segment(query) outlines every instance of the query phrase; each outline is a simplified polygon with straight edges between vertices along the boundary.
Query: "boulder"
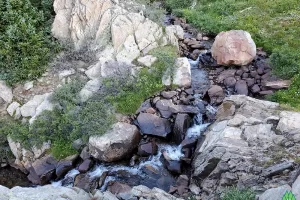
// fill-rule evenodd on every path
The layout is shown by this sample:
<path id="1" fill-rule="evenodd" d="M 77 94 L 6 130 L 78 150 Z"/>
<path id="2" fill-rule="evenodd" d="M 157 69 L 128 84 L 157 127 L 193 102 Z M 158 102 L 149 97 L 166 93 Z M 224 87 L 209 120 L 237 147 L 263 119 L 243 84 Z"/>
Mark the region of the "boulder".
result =
<path id="1" fill-rule="evenodd" d="M 88 172 L 88 171 L 93 165 L 94 164 L 92 160 L 90 159 L 86 159 L 83 161 L 84 162 L 80 164 L 78 168 L 78 170 L 80 173 L 84 173 Z"/>
<path id="2" fill-rule="evenodd" d="M 53 178 L 55 174 L 55 170 L 57 165 L 57 161 L 52 157 L 50 156 L 46 156 L 34 162 L 29 166 L 27 168 L 29 172 L 28 178 L 32 183 L 42 185 L 47 184 Z"/>
<path id="3" fill-rule="evenodd" d="M 107 190 L 111 192 L 112 194 L 116 195 L 122 193 L 130 192 L 131 188 L 131 187 L 124 183 L 119 182 L 115 181 L 116 182 L 109 183 L 108 188 L 107 186 Z"/>
<path id="4" fill-rule="evenodd" d="M 174 141 L 178 144 L 180 144 L 185 137 L 187 130 L 190 127 L 191 123 L 191 119 L 189 115 L 188 114 L 184 114 L 178 113 L 175 120 L 175 124 L 173 130 L 173 135 Z"/>
<path id="5" fill-rule="evenodd" d="M 157 61 L 157 58 L 151 55 L 147 55 L 143 57 L 141 57 L 137 59 L 138 63 L 144 66 L 149 67 L 155 62 Z"/>
<path id="6" fill-rule="evenodd" d="M 14 102 L 12 103 L 8 106 L 7 111 L 10 116 L 14 116 L 16 111 L 20 106 L 21 105 L 17 102 Z"/>
<path id="7" fill-rule="evenodd" d="M 210 99 L 210 103 L 213 104 L 220 104 L 223 100 L 225 97 L 224 91 L 223 90 L 220 86 L 214 85 L 208 90 L 208 95 Z"/>
<path id="8" fill-rule="evenodd" d="M 138 155 L 142 156 L 146 156 L 155 155 L 157 153 L 158 149 L 158 147 L 156 143 L 154 142 L 147 142 L 149 143 L 142 144 L 139 146 L 138 151 Z"/>
<path id="9" fill-rule="evenodd" d="M 34 117 L 36 114 L 36 110 L 39 105 L 41 105 L 41 104 L 45 99 L 45 98 L 49 96 L 49 94 L 47 93 L 44 95 L 35 95 L 32 100 L 29 101 L 20 108 L 22 116 L 25 117 Z"/>
<path id="10" fill-rule="evenodd" d="M 202 134 L 204 138 L 198 145 L 195 151 L 192 165 L 193 169 L 192 179 L 199 182 L 198 186 L 205 192 L 200 194 L 202 199 L 211 199 L 210 195 L 222 190 L 229 186 L 236 185 L 240 187 L 252 188 L 256 192 L 264 191 L 269 188 L 274 187 L 274 183 L 282 185 L 290 183 L 290 176 L 296 173 L 294 160 L 289 159 L 287 155 L 299 155 L 296 149 L 300 148 L 300 144 L 295 142 L 299 133 L 297 126 L 298 113 L 285 111 L 282 111 L 277 103 L 255 99 L 244 95 L 232 95 L 225 98 L 222 104 L 218 109 L 217 120 Z M 280 157 L 278 152 L 281 149 L 284 144 L 286 153 L 283 153 Z M 273 160 L 276 155 L 277 161 Z"/>
<path id="11" fill-rule="evenodd" d="M 278 125 L 276 129 L 282 134 L 299 134 L 300 126 L 300 114 L 299 112 L 295 112 L 283 111 L 280 114 L 280 119 Z"/>
<path id="12" fill-rule="evenodd" d="M 236 79 L 233 77 L 229 77 L 224 79 L 224 84 L 226 87 L 230 87 L 230 88 L 235 86 L 236 82 Z"/>
<path id="13" fill-rule="evenodd" d="M 173 77 L 173 84 L 178 86 L 179 87 L 187 87 L 191 86 L 191 74 L 190 65 L 188 60 L 185 56 L 184 58 L 177 58 L 176 62 L 175 63 L 175 71 Z"/>
<path id="14" fill-rule="evenodd" d="M 293 189 L 288 185 L 284 185 L 282 186 L 281 186 L 277 188 L 273 188 L 266 191 L 261 195 L 259 196 L 259 200 L 271 200 L 269 199 L 276 200 L 282 200 L 284 195 L 287 192 L 289 192 Z"/>
<path id="15" fill-rule="evenodd" d="M 160 112 L 163 118 L 168 118 L 172 116 L 172 114 L 183 113 L 187 113 L 196 114 L 199 112 L 199 108 L 194 106 L 182 105 L 176 105 L 171 101 L 173 100 L 160 100 L 156 102 L 156 107 Z"/>
<path id="16" fill-rule="evenodd" d="M 130 192 L 133 196 L 138 197 L 141 199 L 145 199 L 160 200 L 182 200 L 184 199 L 178 198 L 177 198 L 160 189 L 154 187 L 153 189 L 149 189 L 148 187 L 141 185 L 140 185 L 132 188 L 131 192 Z"/>
<path id="17" fill-rule="evenodd" d="M 7 86 L 5 82 L 0 80 L 0 97 L 7 103 L 11 103 L 13 98 L 12 90 L 11 87 Z"/>
<path id="18" fill-rule="evenodd" d="M 191 72 L 191 67 L 189 62 L 187 58 L 185 57 L 181 57 L 183 58 L 178 58 L 176 59 L 174 68 L 170 68 L 167 70 L 162 78 L 162 82 L 163 84 L 168 86 L 172 84 L 176 85 L 179 87 L 190 87 L 191 85 L 191 81 L 192 77 Z"/>
<path id="19" fill-rule="evenodd" d="M 248 87 L 247 82 L 243 80 L 240 80 L 236 82 L 235 89 L 236 93 L 240 95 L 248 95 L 249 91 L 248 92 Z"/>
<path id="20" fill-rule="evenodd" d="M 161 118 L 155 115 L 147 113 L 141 113 L 137 118 L 137 122 L 139 127 L 140 127 L 142 133 L 145 134 L 153 135 L 162 137 L 166 137 L 171 131 L 171 123 L 166 119 Z"/>
<path id="21" fill-rule="evenodd" d="M 140 134 L 136 126 L 121 122 L 118 122 L 112 126 L 111 130 L 103 135 L 99 136 L 91 136 L 89 139 L 89 151 L 92 157 L 100 161 L 108 162 L 112 162 L 120 160 L 130 155 L 131 152 L 137 147 L 140 140 Z"/>
<path id="22" fill-rule="evenodd" d="M 99 177 L 93 178 L 94 177 L 90 177 L 86 174 L 80 174 L 76 176 L 74 182 L 74 187 L 77 187 L 84 190 L 84 191 L 89 192 L 89 193 L 93 191 L 97 188 L 98 188 L 99 182 Z"/>
<path id="23" fill-rule="evenodd" d="M 300 174 L 294 183 L 293 183 L 292 187 L 292 191 L 296 198 L 297 199 L 299 199 L 300 197 Z"/>
<path id="24" fill-rule="evenodd" d="M 57 164 L 55 172 L 56 174 L 56 178 L 59 179 L 61 178 L 74 167 L 76 159 L 78 158 L 78 155 L 73 155 L 75 156 L 70 156 L 64 159 L 59 161 Z"/>
<path id="25" fill-rule="evenodd" d="M 78 188 L 59 187 L 55 187 L 51 185 L 45 185 L 47 186 L 37 187 L 15 187 L 11 189 L 6 188 L 2 186 L 0 186 L 0 192 L 1 200 L 52 200 L 65 199 L 66 197 L 70 200 L 90 200 L 93 196 Z"/>
<path id="26" fill-rule="evenodd" d="M 237 72 L 237 71 L 233 69 L 228 69 L 230 70 L 225 70 L 221 72 L 219 76 L 217 78 L 217 82 L 219 83 L 223 83 L 224 80 L 231 77 L 234 77 L 236 72 Z"/>
<path id="27" fill-rule="evenodd" d="M 240 66 L 249 64 L 255 57 L 256 55 L 256 46 L 249 33 L 245 31 L 241 30 L 230 30 L 232 31 L 223 32 L 219 33 L 215 39 L 215 42 L 213 43 L 212 50 L 212 54 L 215 59 L 216 59 L 218 64 L 221 65 L 238 65 Z"/>
<path id="28" fill-rule="evenodd" d="M 5 112 L 7 107 L 9 103 L 11 103 L 13 98 L 12 89 L 8 86 L 7 86 L 5 82 L 0 80 L 0 115 L 1 113 L 1 112 Z"/>

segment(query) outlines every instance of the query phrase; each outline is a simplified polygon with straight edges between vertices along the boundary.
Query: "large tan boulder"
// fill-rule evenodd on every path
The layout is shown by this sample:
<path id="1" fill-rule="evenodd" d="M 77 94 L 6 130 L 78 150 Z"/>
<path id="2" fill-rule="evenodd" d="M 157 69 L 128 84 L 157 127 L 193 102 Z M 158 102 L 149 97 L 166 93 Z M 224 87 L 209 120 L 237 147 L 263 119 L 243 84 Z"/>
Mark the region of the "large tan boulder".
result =
<path id="1" fill-rule="evenodd" d="M 212 47 L 212 56 L 216 59 L 218 64 L 221 65 L 238 65 L 240 66 L 249 64 L 255 57 L 256 55 L 256 46 L 249 33 L 245 31 L 241 30 L 233 30 L 226 32 L 222 32 L 218 34 Z"/>
<path id="2" fill-rule="evenodd" d="M 108 162 L 112 162 L 120 160 L 130 155 L 133 149 L 137 147 L 139 143 L 141 136 L 137 127 L 133 125 L 126 123 L 119 122 L 113 125 L 112 129 L 103 135 L 99 136 L 91 136 L 89 139 L 89 146 L 90 154 L 96 159 L 100 161 Z"/>

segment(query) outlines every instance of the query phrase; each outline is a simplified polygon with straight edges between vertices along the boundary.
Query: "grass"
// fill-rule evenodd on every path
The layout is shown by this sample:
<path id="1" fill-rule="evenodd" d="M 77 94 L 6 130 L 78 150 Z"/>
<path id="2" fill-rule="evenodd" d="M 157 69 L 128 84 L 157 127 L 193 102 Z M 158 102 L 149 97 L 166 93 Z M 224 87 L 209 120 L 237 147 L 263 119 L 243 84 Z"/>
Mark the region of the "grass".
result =
<path id="1" fill-rule="evenodd" d="M 128 79 L 121 83 L 112 79 L 106 80 L 106 86 L 113 88 L 121 88 L 115 92 L 115 94 L 107 96 L 109 100 L 115 107 L 117 112 L 124 114 L 134 114 L 137 110 L 143 101 L 156 93 L 162 90 L 164 87 L 162 83 L 162 76 L 168 67 L 174 67 L 175 59 L 177 56 L 177 51 L 175 47 L 171 46 L 164 47 L 160 47 L 149 53 L 158 58 L 158 60 L 152 65 L 150 69 L 144 68 L 140 70 L 136 80 Z"/>
<path id="2" fill-rule="evenodd" d="M 171 8 L 175 14 L 186 18 L 188 22 L 200 30 L 212 34 L 216 34 L 220 32 L 235 29 L 240 29 L 248 31 L 252 36 L 258 47 L 263 47 L 267 52 L 271 54 L 270 60 L 274 73 L 281 78 L 288 79 L 292 78 L 296 75 L 300 74 L 300 52 L 299 48 L 300 44 L 300 7 L 299 0 L 285 0 L 287 1 L 277 0 L 268 1 L 262 0 L 198 0 L 194 9 L 190 9 L 191 4 L 183 6 L 178 4 L 179 0 L 165 0 L 167 7 Z M 300 91 L 299 84 L 300 79 L 296 77 L 293 84 L 289 90 L 285 91 L 281 91 L 275 94 L 273 99 L 281 103 L 285 103 L 295 107 L 299 107 L 299 101 L 295 99 Z"/>
<path id="3" fill-rule="evenodd" d="M 248 189 L 241 189 L 241 190 L 236 187 L 231 187 L 226 190 L 224 194 L 221 198 L 221 200 L 255 200 L 256 195 L 255 194 L 252 190 Z"/>
<path id="4" fill-rule="evenodd" d="M 277 92 L 273 95 L 268 98 L 269 100 L 279 102 L 284 107 L 292 107 L 294 111 L 299 111 L 300 109 L 300 74 L 296 74 L 298 75 L 295 75 L 290 86 L 288 90 L 282 90 Z"/>

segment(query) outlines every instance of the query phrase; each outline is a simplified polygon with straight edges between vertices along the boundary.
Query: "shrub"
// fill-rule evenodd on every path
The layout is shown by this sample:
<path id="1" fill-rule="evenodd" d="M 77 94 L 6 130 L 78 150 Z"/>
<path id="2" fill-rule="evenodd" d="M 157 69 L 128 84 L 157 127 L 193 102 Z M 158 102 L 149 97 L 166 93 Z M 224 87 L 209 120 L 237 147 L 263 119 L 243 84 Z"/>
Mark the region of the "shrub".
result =
<path id="1" fill-rule="evenodd" d="M 90 135 L 100 135 L 105 133 L 115 121 L 114 109 L 106 102 L 96 96 L 85 103 L 79 104 L 76 99 L 76 97 L 83 84 L 79 80 L 75 80 L 59 88 L 54 93 L 52 102 L 60 105 L 52 111 L 44 111 L 30 126 L 27 124 L 23 124 L 17 121 L 6 121 L 4 126 L 0 129 L 0 136 L 10 136 L 15 140 L 21 143 L 24 147 L 29 148 L 35 145 L 38 147 L 45 141 L 51 141 L 52 145 L 51 148 L 51 152 L 56 159 L 60 159 L 73 154 L 77 152 L 72 148 L 72 142 L 81 138 L 86 143 Z"/>
<path id="2" fill-rule="evenodd" d="M 23 80 L 37 78 L 44 72 L 47 64 L 52 55 L 54 54 L 57 49 L 55 43 L 51 38 L 49 34 L 50 30 L 50 26 L 45 26 L 46 20 L 43 12 L 38 10 L 32 6 L 29 0 L 0 0 L 0 9 L 1 13 L 0 20 L 1 23 L 0 28 L 0 79 L 6 80 L 10 84 L 16 83 Z"/>
<path id="3" fill-rule="evenodd" d="M 108 100 L 116 107 L 116 111 L 120 113 L 127 114 L 134 114 L 137 110 L 143 101 L 147 98 L 162 90 L 164 86 L 162 84 L 162 77 L 167 68 L 172 68 L 174 65 L 175 59 L 177 55 L 177 51 L 175 47 L 169 46 L 154 49 L 150 54 L 151 54 L 159 59 L 149 68 L 144 68 L 140 70 L 135 80 L 131 79 L 126 76 L 121 83 L 119 79 L 106 79 L 106 87 L 110 90 L 114 90 L 114 93 L 108 96 Z"/>
<path id="4" fill-rule="evenodd" d="M 69 83 L 55 90 L 52 97 L 52 101 L 57 103 L 65 109 L 69 106 L 73 106 L 79 103 L 79 99 L 78 95 L 79 91 L 83 88 L 84 84 L 85 84 L 84 81 L 78 78 L 75 79 Z"/>
<path id="5" fill-rule="evenodd" d="M 221 200 L 255 200 L 255 194 L 252 190 L 246 189 L 239 190 L 239 189 L 235 187 L 231 187 L 226 190 L 224 194 L 221 198 Z"/>

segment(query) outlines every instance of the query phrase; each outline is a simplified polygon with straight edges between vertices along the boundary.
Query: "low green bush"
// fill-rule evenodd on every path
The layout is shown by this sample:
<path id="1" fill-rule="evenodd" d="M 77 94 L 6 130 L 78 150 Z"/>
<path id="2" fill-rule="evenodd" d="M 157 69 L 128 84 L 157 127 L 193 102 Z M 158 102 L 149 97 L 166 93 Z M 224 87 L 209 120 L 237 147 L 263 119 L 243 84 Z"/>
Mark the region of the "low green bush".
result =
<path id="1" fill-rule="evenodd" d="M 255 200 L 256 195 L 255 194 L 252 190 L 248 189 L 241 189 L 241 190 L 235 187 L 231 187 L 226 190 L 224 194 L 221 198 L 221 200 Z"/>
<path id="2" fill-rule="evenodd" d="M 10 136 L 15 140 L 21 143 L 24 147 L 29 148 L 35 145 L 38 147 L 45 141 L 51 141 L 51 152 L 56 159 L 60 159 L 73 154 L 77 152 L 72 148 L 72 142 L 81 138 L 84 142 L 88 141 L 89 136 L 94 135 L 102 135 L 108 130 L 115 121 L 114 109 L 108 103 L 99 98 L 95 97 L 84 103 L 80 104 L 77 100 L 77 95 L 83 85 L 80 81 L 76 80 L 59 88 L 55 91 L 52 100 L 52 102 L 60 105 L 52 111 L 44 111 L 30 126 L 27 124 L 23 124 L 17 121 L 7 121 L 4 126 L 0 127 L 0 136 Z"/>
<path id="3" fill-rule="evenodd" d="M 49 60 L 54 54 L 58 50 L 58 46 L 51 37 L 50 32 L 51 23 L 46 23 L 50 20 L 45 17 L 45 13 L 31 5 L 30 0 L 0 0 L 0 75 L 0 79 L 7 81 L 10 85 L 24 80 L 37 78 L 45 72 L 46 66 Z"/>
<path id="4" fill-rule="evenodd" d="M 147 98 L 162 90 L 164 87 L 162 84 L 162 77 L 167 68 L 173 68 L 177 55 L 177 51 L 175 47 L 171 46 L 157 48 L 149 53 L 158 58 L 158 60 L 149 68 L 144 68 L 140 70 L 135 80 L 131 79 L 126 79 L 122 82 L 111 79 L 106 80 L 106 88 L 118 89 L 112 94 L 107 97 L 110 102 L 116 107 L 116 111 L 123 114 L 134 114 L 137 110 L 143 101 Z"/>

